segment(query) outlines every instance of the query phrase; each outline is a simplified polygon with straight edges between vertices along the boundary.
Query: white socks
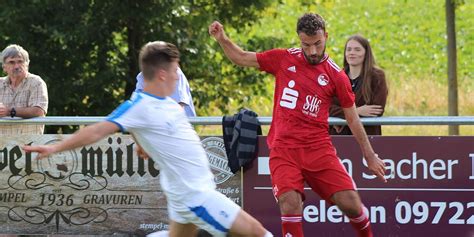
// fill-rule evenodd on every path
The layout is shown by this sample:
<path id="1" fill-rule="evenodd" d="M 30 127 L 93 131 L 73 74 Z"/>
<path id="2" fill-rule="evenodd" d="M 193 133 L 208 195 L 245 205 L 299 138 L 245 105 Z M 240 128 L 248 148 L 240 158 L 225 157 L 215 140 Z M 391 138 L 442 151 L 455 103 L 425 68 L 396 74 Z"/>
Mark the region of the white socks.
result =
<path id="1" fill-rule="evenodd" d="M 154 232 L 150 234 L 146 235 L 146 237 L 168 237 L 169 235 L 169 231 L 165 230 L 166 231 L 162 231 Z"/>

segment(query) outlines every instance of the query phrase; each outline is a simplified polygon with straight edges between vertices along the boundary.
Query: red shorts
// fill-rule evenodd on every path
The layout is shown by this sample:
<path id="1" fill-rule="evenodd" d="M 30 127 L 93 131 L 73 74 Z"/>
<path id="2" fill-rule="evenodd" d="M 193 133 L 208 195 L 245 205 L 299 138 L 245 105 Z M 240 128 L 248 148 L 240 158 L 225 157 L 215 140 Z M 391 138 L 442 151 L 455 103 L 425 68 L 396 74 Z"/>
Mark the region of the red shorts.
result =
<path id="1" fill-rule="evenodd" d="M 311 188 L 315 192 L 323 199 L 331 203 L 330 198 L 334 193 L 345 190 L 356 190 L 356 185 L 337 156 L 335 150 L 330 143 L 317 148 L 287 148 L 275 147 L 271 149 L 269 163 L 274 196 L 278 199 L 280 195 L 286 192 L 294 190 L 298 192 L 302 195 L 303 200 L 305 199 L 304 190 L 305 181 Z"/>

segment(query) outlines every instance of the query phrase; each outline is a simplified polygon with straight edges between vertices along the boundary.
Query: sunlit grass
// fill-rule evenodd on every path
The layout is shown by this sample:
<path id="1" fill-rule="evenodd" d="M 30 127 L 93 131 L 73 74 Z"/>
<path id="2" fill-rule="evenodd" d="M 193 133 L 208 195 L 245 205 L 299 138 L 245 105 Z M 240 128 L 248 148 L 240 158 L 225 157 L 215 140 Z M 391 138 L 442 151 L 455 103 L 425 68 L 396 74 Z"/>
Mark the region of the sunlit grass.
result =
<path id="1" fill-rule="evenodd" d="M 423 79 L 404 77 L 400 76 L 396 79 L 392 79 L 388 78 L 390 90 L 386 108 L 385 116 L 448 116 L 447 100 L 448 94 L 447 83 L 442 83 L 437 80 L 427 78 Z M 444 136 L 448 135 L 448 126 L 430 125 L 421 125 L 400 126 L 383 126 L 383 135 L 392 136 Z M 474 116 L 474 83 L 466 78 L 458 81 L 459 115 L 464 116 Z M 261 116 L 272 116 L 272 102 L 273 98 L 270 96 L 257 98 L 246 105 L 241 105 L 234 103 L 228 104 L 229 111 L 233 111 L 238 112 L 239 107 L 246 107 L 251 109 Z M 210 126 L 195 126 L 198 133 L 203 136 L 214 135 L 222 135 L 222 127 L 218 125 Z M 469 136 L 474 136 L 474 125 L 464 125 L 460 127 L 460 135 Z M 263 133 L 267 134 L 270 126 L 263 126 Z M 210 116 L 222 115 L 217 109 Z M 271 89 L 269 85 L 268 89 Z"/>
<path id="2" fill-rule="evenodd" d="M 395 83 L 389 83 L 390 91 L 386 108 L 385 116 L 448 116 L 448 91 L 446 83 L 442 83 L 432 78 L 421 79 L 413 78 L 398 78 L 398 80 L 391 80 Z M 428 126 L 383 126 L 383 135 L 389 135 L 426 136 L 448 135 L 448 126 L 439 126 L 432 125 Z M 459 115 L 464 116 L 474 116 L 474 83 L 466 78 L 458 81 L 458 105 Z M 460 135 L 474 135 L 474 126 L 470 125 L 460 126 Z"/>
<path id="3" fill-rule="evenodd" d="M 448 126 L 444 126 L 425 125 L 421 126 L 417 125 L 415 126 L 383 126 L 382 131 L 383 135 L 390 136 L 448 136 Z M 467 136 L 474 136 L 474 126 L 470 125 L 471 126 L 463 125 L 459 127 L 460 135 Z"/>

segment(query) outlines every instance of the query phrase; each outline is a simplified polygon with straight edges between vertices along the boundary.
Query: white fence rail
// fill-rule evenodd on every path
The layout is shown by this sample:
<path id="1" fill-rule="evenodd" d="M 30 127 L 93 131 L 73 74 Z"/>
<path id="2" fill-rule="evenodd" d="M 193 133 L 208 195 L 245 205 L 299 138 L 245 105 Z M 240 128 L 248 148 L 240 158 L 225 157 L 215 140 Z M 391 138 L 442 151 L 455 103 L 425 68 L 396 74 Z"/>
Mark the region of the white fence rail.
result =
<path id="1" fill-rule="evenodd" d="M 361 119 L 364 125 L 474 125 L 474 116 L 398 116 L 394 117 L 386 116 L 388 117 L 364 118 Z M 49 116 L 45 117 L 40 117 L 28 119 L 14 118 L 0 118 L 0 125 L 5 124 L 33 124 L 56 125 L 85 125 L 90 124 L 104 120 L 107 117 L 99 116 Z M 194 125 L 220 125 L 222 121 L 222 117 L 214 116 L 216 117 L 194 117 L 190 118 L 190 122 Z M 328 120 L 330 125 L 345 125 L 346 121 L 343 119 L 331 117 Z M 272 117 L 258 117 L 262 125 L 268 125 L 271 123 Z"/>

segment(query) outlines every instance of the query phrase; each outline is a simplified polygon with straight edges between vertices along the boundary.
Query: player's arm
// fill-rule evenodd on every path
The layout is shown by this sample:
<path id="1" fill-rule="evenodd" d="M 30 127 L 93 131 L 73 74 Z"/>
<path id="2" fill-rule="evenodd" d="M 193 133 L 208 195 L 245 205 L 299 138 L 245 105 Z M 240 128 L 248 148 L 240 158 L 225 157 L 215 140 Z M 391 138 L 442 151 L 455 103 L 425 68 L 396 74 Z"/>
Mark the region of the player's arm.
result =
<path id="1" fill-rule="evenodd" d="M 83 128 L 78 131 L 71 136 L 64 140 L 58 143 L 47 145 L 32 146 L 26 145 L 22 147 L 26 152 L 37 152 L 38 154 L 37 159 L 45 158 L 52 154 L 63 151 L 73 149 L 94 143 L 111 134 L 116 133 L 119 129 L 117 124 L 107 121 L 103 121 Z"/>
<path id="2" fill-rule="evenodd" d="M 229 39 L 225 33 L 224 28 L 222 24 L 216 21 L 214 21 L 209 27 L 209 34 L 215 38 L 223 50 L 226 56 L 235 64 L 240 66 L 251 67 L 259 67 L 256 54 L 255 52 L 245 51 L 243 50 L 237 45 Z"/>
<path id="3" fill-rule="evenodd" d="M 355 105 L 351 107 L 347 108 L 343 108 L 346 120 L 355 138 L 359 144 L 361 148 L 363 155 L 367 162 L 368 168 L 380 179 L 386 183 L 386 179 L 384 178 L 385 172 L 385 164 L 378 156 L 374 151 L 370 143 L 357 113 Z"/>

